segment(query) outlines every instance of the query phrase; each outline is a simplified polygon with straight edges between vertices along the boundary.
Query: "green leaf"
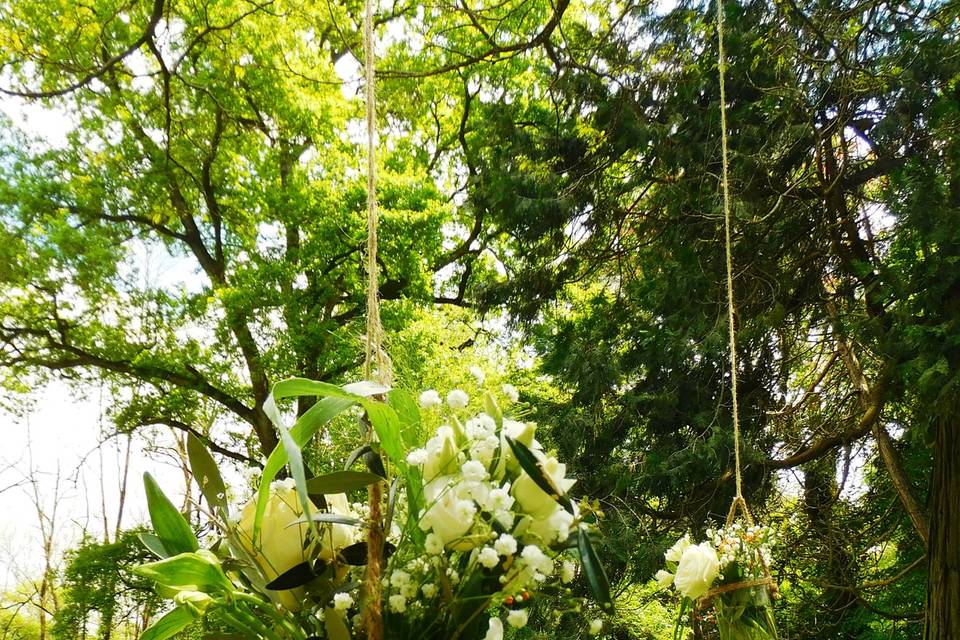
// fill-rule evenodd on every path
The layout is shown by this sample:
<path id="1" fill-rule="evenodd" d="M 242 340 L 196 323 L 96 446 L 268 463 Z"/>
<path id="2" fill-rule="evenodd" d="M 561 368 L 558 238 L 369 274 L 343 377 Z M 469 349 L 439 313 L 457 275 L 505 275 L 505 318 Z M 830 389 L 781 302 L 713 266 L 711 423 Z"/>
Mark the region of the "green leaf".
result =
<path id="1" fill-rule="evenodd" d="M 394 389 L 389 392 L 387 403 L 397 414 L 399 422 L 401 438 L 408 451 L 421 445 L 421 433 L 420 429 L 421 421 L 420 410 L 416 400 L 410 392 L 402 389 Z"/>
<path id="2" fill-rule="evenodd" d="M 365 399 L 362 403 L 366 410 L 368 418 L 378 436 L 382 450 L 394 464 L 404 464 L 404 449 L 400 433 L 400 422 L 396 410 L 384 403 Z"/>
<path id="3" fill-rule="evenodd" d="M 582 564 L 592 595 L 602 609 L 607 612 L 611 612 L 613 608 L 609 582 L 604 570 L 591 541 L 586 531 L 580 527 L 578 531 L 578 548 Z"/>
<path id="4" fill-rule="evenodd" d="M 340 524 L 350 526 L 358 526 L 362 524 L 361 520 L 352 517 L 334 513 L 318 512 L 311 514 L 309 518 L 302 518 L 288 524 L 286 528 L 306 523 L 310 521 L 315 522 L 334 524 Z"/>
<path id="5" fill-rule="evenodd" d="M 143 545 L 156 556 L 160 558 L 167 558 L 171 555 L 167 550 L 158 536 L 148 532 L 140 532 L 138 537 Z"/>
<path id="6" fill-rule="evenodd" d="M 379 476 L 368 472 L 345 470 L 314 477 L 307 481 L 306 485 L 308 490 L 311 494 L 337 494 L 362 489 L 378 481 L 384 480 Z"/>
<path id="7" fill-rule="evenodd" d="M 522 468 L 538 486 L 542 490 L 557 501 L 567 512 L 574 513 L 573 505 L 569 498 L 556 486 L 550 476 L 544 472 L 535 456 L 526 445 L 509 437 L 505 438 Z"/>
<path id="8" fill-rule="evenodd" d="M 291 438 L 300 446 L 305 445 L 316 433 L 320 428 L 342 412 L 356 403 L 356 399 L 351 398 L 329 397 L 321 400 L 315 404 L 300 417 L 289 431 Z M 270 455 L 265 464 L 257 494 L 257 501 L 254 525 L 254 541 L 258 539 L 266 504 L 269 494 L 269 486 L 287 462 L 287 452 L 285 446 L 277 446 Z"/>
<path id="9" fill-rule="evenodd" d="M 190 625 L 195 620 L 195 613 L 187 607 L 181 606 L 168 612 L 156 621 L 140 635 L 140 640 L 166 640 L 172 637 Z"/>
<path id="10" fill-rule="evenodd" d="M 264 411 L 273 423 L 279 434 L 281 444 L 286 453 L 288 465 L 294 480 L 296 492 L 305 516 L 310 517 L 312 508 L 307 489 L 305 471 L 300 445 L 293 438 L 284 424 L 273 395 L 269 395 L 264 403 L 263 407 Z"/>
<path id="11" fill-rule="evenodd" d="M 202 494 L 212 508 L 221 511 L 225 516 L 228 512 L 225 484 L 215 461 L 204 444 L 191 433 L 187 439 L 187 451 L 192 473 L 200 488 Z"/>
<path id="12" fill-rule="evenodd" d="M 152 580 L 161 585 L 177 589 L 213 593 L 232 590 L 232 584 L 223 571 L 220 565 L 208 551 L 200 553 L 183 553 L 173 557 L 135 567 L 133 573 Z"/>
<path id="13" fill-rule="evenodd" d="M 183 516 L 164 494 L 154 479 L 149 473 L 144 473 L 144 483 L 149 512 L 155 533 L 169 554 L 175 554 L 196 551 L 199 547 L 196 536 Z"/>

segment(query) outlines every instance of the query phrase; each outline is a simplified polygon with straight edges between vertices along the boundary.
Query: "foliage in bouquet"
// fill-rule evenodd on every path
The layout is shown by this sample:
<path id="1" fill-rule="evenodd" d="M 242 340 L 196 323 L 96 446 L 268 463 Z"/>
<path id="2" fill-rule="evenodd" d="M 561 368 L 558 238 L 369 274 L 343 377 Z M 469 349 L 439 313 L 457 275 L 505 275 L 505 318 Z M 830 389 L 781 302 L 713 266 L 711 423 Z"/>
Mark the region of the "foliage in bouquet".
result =
<path id="1" fill-rule="evenodd" d="M 695 545 L 687 534 L 665 552 L 666 569 L 657 572 L 656 578 L 661 587 L 674 587 L 682 598 L 674 636 L 679 637 L 682 633 L 684 614 L 691 608 L 704 608 L 712 604 L 721 640 L 769 639 L 777 637 L 770 596 L 769 567 L 774 536 L 772 529 L 765 526 L 743 525 L 737 521 L 726 527 L 706 532 L 707 540 Z"/>
<path id="2" fill-rule="evenodd" d="M 146 640 L 165 640 L 196 619 L 210 617 L 245 637 L 303 640 L 310 637 L 343 640 L 360 637 L 366 594 L 362 587 L 367 557 L 367 508 L 362 500 L 352 503 L 348 496 L 377 482 L 389 485 L 382 524 L 386 535 L 382 596 L 387 639 L 501 639 L 506 626 L 525 627 L 534 603 L 547 602 L 561 612 L 581 615 L 612 610 L 609 586 L 590 539 L 596 516 L 588 506 L 575 503 L 567 494 L 575 482 L 566 477 L 566 467 L 536 441 L 534 424 L 505 418 L 492 394 L 486 394 L 481 408 L 472 406 L 462 390 L 448 392 L 445 404 L 436 391 L 426 391 L 416 401 L 409 393 L 363 382 L 341 388 L 300 378 L 277 383 L 267 409 L 281 436 L 281 445 L 266 460 L 255 495 L 240 510 L 227 503 L 225 485 L 210 455 L 198 440 L 190 440 L 191 467 L 208 506 L 207 515 L 218 536 L 209 549 L 201 549 L 191 528 L 148 475 L 145 483 L 155 532 L 143 541 L 160 559 L 137 569 L 177 605 L 144 634 Z M 343 470 L 309 478 L 300 451 L 331 419 L 356 405 L 362 445 L 346 459 Z M 301 395 L 322 397 L 288 429 L 274 401 Z M 581 572 L 594 597 L 594 603 L 573 596 L 568 586 Z M 506 385 L 500 400 L 515 401 L 517 391 Z M 602 630 L 599 618 L 587 627 L 592 635 Z M 291 478 L 276 480 L 286 466 Z"/>

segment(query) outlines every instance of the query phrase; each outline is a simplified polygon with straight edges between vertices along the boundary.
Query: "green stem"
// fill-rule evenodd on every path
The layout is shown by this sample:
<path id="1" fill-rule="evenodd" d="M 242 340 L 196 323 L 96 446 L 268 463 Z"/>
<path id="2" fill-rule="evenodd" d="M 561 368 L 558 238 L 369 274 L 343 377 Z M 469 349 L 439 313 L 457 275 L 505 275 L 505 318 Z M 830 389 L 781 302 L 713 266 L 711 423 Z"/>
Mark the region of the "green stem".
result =
<path id="1" fill-rule="evenodd" d="M 257 607 L 271 616 L 275 622 L 284 628 L 291 637 L 297 640 L 306 640 L 306 635 L 274 606 L 254 596 L 243 592 L 236 591 L 231 594 L 234 599 Z"/>

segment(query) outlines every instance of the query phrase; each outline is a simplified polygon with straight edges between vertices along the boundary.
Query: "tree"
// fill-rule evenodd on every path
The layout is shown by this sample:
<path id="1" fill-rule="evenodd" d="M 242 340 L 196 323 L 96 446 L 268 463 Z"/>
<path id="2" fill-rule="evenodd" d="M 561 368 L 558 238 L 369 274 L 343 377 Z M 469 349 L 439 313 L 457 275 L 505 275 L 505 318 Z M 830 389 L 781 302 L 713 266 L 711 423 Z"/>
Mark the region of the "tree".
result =
<path id="1" fill-rule="evenodd" d="M 364 195 L 359 173 L 360 150 L 351 137 L 360 104 L 343 94 L 334 64 L 348 60 L 359 43 L 356 6 L 322 2 L 128 3 L 103 0 L 90 4 L 19 2 L 3 11 L 0 59 L 7 72 L 3 92 L 56 104 L 77 118 L 65 148 L 40 151 L 9 128 L 3 148 L 0 276 L 5 294 L 0 305 L 0 366 L 8 384 L 22 389 L 54 374 L 82 383 L 99 378 L 111 385 L 117 403 L 112 416 L 121 431 L 157 423 L 192 432 L 208 421 L 247 425 L 260 453 L 270 452 L 278 441 L 262 408 L 272 382 L 292 374 L 335 381 L 355 374 L 359 361 L 363 291 Z M 388 331 L 400 327 L 418 304 L 465 304 L 463 293 L 434 290 L 433 275 L 445 269 L 462 269 L 473 237 L 443 239 L 452 208 L 422 155 L 406 153 L 421 144 L 421 130 L 386 127 L 382 177 L 381 290 Z M 218 452 L 247 463 L 253 452 L 212 442 Z M 381 16 L 380 24 L 405 16 L 413 7 L 401 4 Z"/>
<path id="2" fill-rule="evenodd" d="M 950 637 L 948 609 L 954 609 L 952 541 L 960 526 L 943 502 L 954 490 L 952 415 L 948 408 L 955 378 L 954 268 L 956 257 L 956 61 L 955 8 L 943 3 L 728 3 L 733 191 L 736 195 L 734 255 L 748 488 L 755 506 L 776 495 L 777 472 L 822 464 L 835 469 L 859 447 L 879 466 L 870 484 L 898 506 L 894 530 L 861 537 L 863 520 L 853 519 L 844 533 L 823 540 L 808 529 L 806 544 L 831 544 L 836 557 L 860 555 L 880 542 L 897 545 L 896 562 L 849 576 L 842 597 L 884 620 L 917 619 L 903 598 L 887 611 L 869 598 L 878 580 L 896 594 L 896 582 L 910 576 L 931 539 L 927 637 Z M 581 456 L 588 493 L 607 493 L 655 527 L 702 527 L 709 516 L 725 513 L 732 484 L 731 424 L 727 382 L 719 183 L 719 139 L 714 7 L 683 1 L 666 15 L 629 2 L 589 14 L 569 12 L 541 50 L 513 63 L 526 69 L 525 83 L 491 73 L 466 78 L 466 96 L 478 95 L 460 132 L 466 158 L 477 166 L 468 201 L 486 213 L 490 243 L 511 277 L 479 284 L 479 300 L 491 309 L 505 302 L 544 356 L 544 369 L 571 391 L 563 403 L 542 402 L 541 410 L 565 428 L 554 437 L 566 457 Z M 844 507 L 832 500 L 808 504 L 810 516 L 841 524 Z M 918 445 L 931 423 L 932 453 Z M 932 479 L 931 507 L 924 508 L 924 489 Z M 637 550 L 633 563 L 658 555 Z"/>

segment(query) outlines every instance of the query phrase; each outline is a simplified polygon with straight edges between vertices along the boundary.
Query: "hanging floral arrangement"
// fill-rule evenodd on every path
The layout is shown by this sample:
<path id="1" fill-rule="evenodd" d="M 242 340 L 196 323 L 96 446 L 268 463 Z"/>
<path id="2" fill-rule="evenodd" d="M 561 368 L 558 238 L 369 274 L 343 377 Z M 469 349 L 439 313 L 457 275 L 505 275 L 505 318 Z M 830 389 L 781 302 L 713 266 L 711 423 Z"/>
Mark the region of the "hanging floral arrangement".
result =
<path id="1" fill-rule="evenodd" d="M 723 528 L 706 531 L 707 540 L 695 545 L 687 534 L 665 552 L 666 569 L 657 572 L 656 578 L 662 588 L 674 587 L 682 599 L 674 637 L 682 638 L 684 614 L 692 609 L 705 610 L 712 606 L 721 640 L 769 640 L 778 638 L 771 601 L 771 594 L 774 587 L 769 572 L 774 535 L 769 527 L 734 522 Z"/>
<path id="2" fill-rule="evenodd" d="M 244 506 L 228 504 L 224 482 L 210 454 L 196 438 L 188 446 L 191 468 L 209 507 L 208 517 L 217 534 L 209 548 L 202 549 L 190 527 L 148 474 L 145 482 L 154 534 L 143 535 L 143 543 L 159 557 L 136 572 L 155 581 L 159 592 L 172 600 L 174 607 L 143 633 L 142 640 L 165 640 L 201 617 L 238 637 L 286 640 L 363 638 L 369 586 L 364 583 L 369 528 L 377 524 L 385 534 L 380 599 L 385 639 L 501 640 L 507 627 L 526 627 L 533 610 L 560 610 L 588 617 L 587 634 L 599 634 L 612 607 L 608 583 L 593 547 L 596 513 L 569 497 L 574 481 L 566 476 L 566 466 L 536 440 L 534 424 L 504 417 L 492 393 L 474 405 L 462 390 L 448 392 L 445 404 L 437 392 L 428 390 L 418 397 L 368 382 L 340 387 L 297 378 L 276 384 L 267 409 L 281 436 L 281 444 L 266 461 L 255 494 Z M 333 418 L 354 406 L 360 406 L 360 436 L 368 442 L 352 453 L 338 472 L 307 478 L 300 450 Z M 368 504 L 351 502 L 348 495 L 381 481 L 388 486 L 381 522 L 369 522 Z M 274 401 L 301 395 L 323 397 L 287 429 Z M 574 597 L 567 585 L 582 576 L 593 598 Z M 500 400 L 514 400 L 517 391 L 507 386 Z M 276 480 L 283 467 L 289 468 L 289 479 Z"/>

